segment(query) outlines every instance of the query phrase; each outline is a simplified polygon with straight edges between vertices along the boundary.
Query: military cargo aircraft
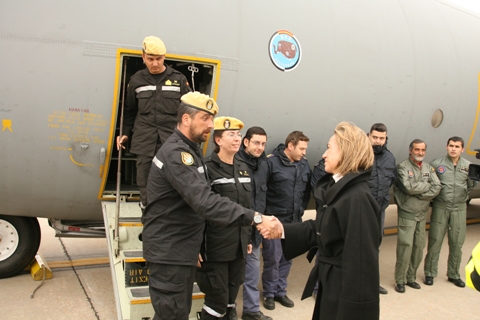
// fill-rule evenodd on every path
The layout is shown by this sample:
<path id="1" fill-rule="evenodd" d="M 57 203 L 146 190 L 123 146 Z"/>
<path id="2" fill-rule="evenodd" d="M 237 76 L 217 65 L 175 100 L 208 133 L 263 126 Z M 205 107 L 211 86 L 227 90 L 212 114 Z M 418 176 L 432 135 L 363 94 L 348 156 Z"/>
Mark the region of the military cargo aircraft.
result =
<path id="1" fill-rule="evenodd" d="M 113 201 L 117 197 L 116 182 L 119 155 L 114 145 L 114 138 L 118 135 L 124 85 L 135 72 L 143 68 L 140 43 L 145 36 L 154 35 L 162 38 L 167 47 L 167 63 L 185 74 L 193 89 L 211 95 L 217 100 L 221 115 L 234 116 L 244 121 L 247 127 L 257 125 L 264 127 L 268 134 L 268 152 L 294 130 L 301 130 L 311 138 L 307 156 L 312 166 L 319 160 L 335 125 L 342 120 L 352 121 L 367 131 L 374 122 L 383 122 L 388 126 L 389 147 L 399 162 L 408 156 L 408 144 L 416 137 L 428 142 L 427 160 L 444 155 L 447 138 L 456 134 L 466 140 L 464 157 L 475 162 L 474 149 L 480 147 L 478 122 L 480 111 L 480 16 L 448 0 L 396 0 L 240 1 L 138 1 L 134 2 L 102 1 L 29 1 L 19 0 L 0 2 L 0 121 L 0 277 L 13 276 L 28 265 L 38 249 L 40 234 L 37 217 L 47 217 L 59 236 L 104 236 L 101 201 Z M 138 191 L 135 180 L 135 157 L 127 148 L 121 155 L 121 172 L 120 196 L 122 201 L 138 201 Z M 211 150 L 205 142 L 204 152 Z"/>

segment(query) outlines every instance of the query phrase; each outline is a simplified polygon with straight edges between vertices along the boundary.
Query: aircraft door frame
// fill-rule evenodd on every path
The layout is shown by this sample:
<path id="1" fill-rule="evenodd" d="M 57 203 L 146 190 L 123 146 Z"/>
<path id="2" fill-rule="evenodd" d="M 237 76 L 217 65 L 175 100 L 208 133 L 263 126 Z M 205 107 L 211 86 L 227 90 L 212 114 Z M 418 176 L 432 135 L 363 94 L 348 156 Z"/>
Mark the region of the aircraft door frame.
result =
<path id="1" fill-rule="evenodd" d="M 101 153 L 100 176 L 102 179 L 98 196 L 99 200 L 115 200 L 116 196 L 116 173 L 118 165 L 118 154 L 115 141 L 119 131 L 123 90 L 124 62 L 126 70 L 125 90 L 131 76 L 136 72 L 144 68 L 141 50 L 120 49 L 117 50 L 112 109 L 109 132 L 109 142 L 106 150 Z M 186 77 L 192 89 L 195 87 L 196 90 L 209 95 L 217 99 L 219 83 L 221 64 L 220 60 L 211 59 L 200 57 L 166 54 L 165 63 L 166 64 L 183 73 Z M 121 181 L 121 196 L 122 200 L 131 201 L 139 201 L 139 196 L 138 187 L 136 187 L 136 160 L 135 155 L 128 153 L 128 144 L 126 150 L 122 150 Z M 202 149 L 206 150 L 207 145 Z"/>

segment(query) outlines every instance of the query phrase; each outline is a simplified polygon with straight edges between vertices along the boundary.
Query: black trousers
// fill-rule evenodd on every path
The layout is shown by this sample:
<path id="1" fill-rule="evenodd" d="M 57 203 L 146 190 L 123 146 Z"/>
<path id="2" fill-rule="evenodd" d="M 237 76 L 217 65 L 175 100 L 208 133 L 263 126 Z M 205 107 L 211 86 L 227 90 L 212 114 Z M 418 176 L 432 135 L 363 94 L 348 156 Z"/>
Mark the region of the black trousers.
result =
<path id="1" fill-rule="evenodd" d="M 196 268 L 196 280 L 200 289 L 205 295 L 204 305 L 203 309 L 209 314 L 217 318 L 221 318 L 226 313 L 228 305 L 234 305 L 240 287 L 243 283 L 245 278 L 245 259 L 241 257 L 232 261 L 220 262 L 204 261 L 201 268 Z"/>
<path id="2" fill-rule="evenodd" d="M 146 155 L 136 155 L 136 164 L 137 172 L 136 181 L 139 188 L 140 194 L 140 201 L 142 209 L 146 207 L 147 203 L 147 190 L 146 192 L 148 177 L 152 163 L 153 157 Z M 158 137 L 155 150 L 155 156 L 161 146 L 161 143 Z"/>
<path id="3" fill-rule="evenodd" d="M 195 266 L 183 266 L 149 263 L 149 268 L 150 272 L 149 279 L 149 289 L 151 300 L 155 313 L 153 320 L 188 320 L 192 302 L 192 296 L 195 273 Z"/>

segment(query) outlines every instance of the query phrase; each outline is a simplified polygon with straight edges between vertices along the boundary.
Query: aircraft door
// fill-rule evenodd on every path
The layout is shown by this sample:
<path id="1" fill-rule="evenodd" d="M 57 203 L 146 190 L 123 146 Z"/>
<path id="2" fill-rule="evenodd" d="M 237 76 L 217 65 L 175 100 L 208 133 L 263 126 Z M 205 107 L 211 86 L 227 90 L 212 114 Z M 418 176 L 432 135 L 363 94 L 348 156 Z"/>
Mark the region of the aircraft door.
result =
<path id="1" fill-rule="evenodd" d="M 119 155 L 116 149 L 116 138 L 120 132 L 121 120 L 120 122 L 123 93 L 123 88 L 126 89 L 131 77 L 137 72 L 145 68 L 140 52 L 138 55 L 126 54 L 121 56 L 120 70 L 117 70 L 117 75 L 118 83 L 115 85 L 119 92 L 114 97 L 116 100 L 115 106 L 116 110 L 111 115 L 116 118 L 111 120 L 115 122 L 115 131 L 111 138 L 109 146 L 110 152 L 106 151 L 105 168 L 106 171 L 102 180 L 102 186 L 99 198 L 104 200 L 109 199 L 115 199 L 117 182 L 118 163 Z M 179 57 L 166 55 L 165 64 L 184 74 L 191 88 L 196 91 L 213 96 L 216 85 L 216 75 L 218 72 L 218 61 L 199 58 Z M 120 191 L 122 200 L 139 201 L 139 190 L 137 186 L 136 175 L 136 155 L 131 152 L 131 136 L 122 151 L 120 168 L 121 174 Z"/>

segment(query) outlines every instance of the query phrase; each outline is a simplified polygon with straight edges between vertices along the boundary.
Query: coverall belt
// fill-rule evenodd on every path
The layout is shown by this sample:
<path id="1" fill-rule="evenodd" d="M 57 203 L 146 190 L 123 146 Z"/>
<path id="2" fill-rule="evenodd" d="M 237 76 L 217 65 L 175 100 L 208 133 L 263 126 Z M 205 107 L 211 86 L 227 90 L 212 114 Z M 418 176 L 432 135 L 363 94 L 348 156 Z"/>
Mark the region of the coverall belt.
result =
<path id="1" fill-rule="evenodd" d="M 442 208 L 440 209 L 458 210 L 465 210 L 467 207 L 466 202 L 458 204 L 453 205 L 446 203 L 442 201 L 433 201 L 433 207 Z"/>

